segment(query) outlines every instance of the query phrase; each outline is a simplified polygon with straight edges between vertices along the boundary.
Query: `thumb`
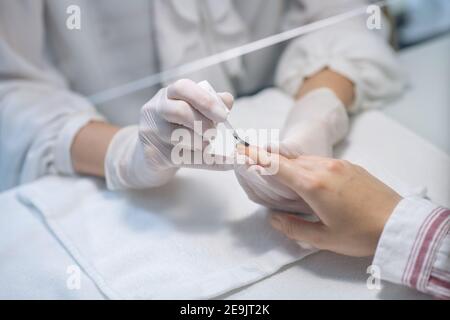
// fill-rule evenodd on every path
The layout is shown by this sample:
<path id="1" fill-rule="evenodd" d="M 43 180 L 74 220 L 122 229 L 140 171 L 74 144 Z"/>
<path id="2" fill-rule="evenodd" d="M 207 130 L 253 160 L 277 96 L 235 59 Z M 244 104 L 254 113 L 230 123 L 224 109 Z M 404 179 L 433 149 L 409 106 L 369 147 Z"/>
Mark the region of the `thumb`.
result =
<path id="1" fill-rule="evenodd" d="M 218 93 L 218 95 L 222 100 L 225 104 L 228 109 L 231 110 L 234 103 L 234 99 L 233 95 L 227 92 L 221 92 L 223 93 Z"/>
<path id="2" fill-rule="evenodd" d="M 316 248 L 323 248 L 326 237 L 324 225 L 320 222 L 311 222 L 303 219 L 297 216 L 281 213 L 277 213 L 271 216 L 270 222 L 274 229 L 278 230 L 289 238 L 298 242 L 305 243 L 311 245 Z"/>

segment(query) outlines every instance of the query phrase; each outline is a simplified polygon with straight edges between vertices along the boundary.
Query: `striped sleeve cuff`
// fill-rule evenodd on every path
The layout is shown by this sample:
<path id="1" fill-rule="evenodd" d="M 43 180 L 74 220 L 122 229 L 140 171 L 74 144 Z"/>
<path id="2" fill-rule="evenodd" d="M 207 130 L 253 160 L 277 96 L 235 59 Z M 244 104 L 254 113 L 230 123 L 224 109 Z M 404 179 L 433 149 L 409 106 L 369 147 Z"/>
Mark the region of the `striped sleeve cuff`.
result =
<path id="1" fill-rule="evenodd" d="M 444 299 L 450 299 L 450 232 L 447 227 L 447 233 L 438 249 L 437 248 L 436 254 L 435 261 L 431 270 L 430 280 L 428 284 L 428 291 L 436 296 L 436 297 Z M 449 224 L 448 219 L 449 221 L 450 210 L 447 210 L 447 224 Z"/>
<path id="2" fill-rule="evenodd" d="M 437 271 L 450 270 L 450 266 L 445 258 L 449 255 L 449 246 L 445 245 L 445 241 L 448 235 L 450 224 L 450 210 L 437 206 L 426 200 L 414 198 L 406 198 L 401 201 L 395 209 L 385 227 L 376 251 L 373 264 L 380 268 L 382 279 L 392 282 L 409 286 L 423 292 L 443 298 L 450 298 L 449 282 L 444 279 L 435 277 L 433 272 L 437 261 L 442 264 Z M 439 292 L 435 291 L 438 287 Z"/>

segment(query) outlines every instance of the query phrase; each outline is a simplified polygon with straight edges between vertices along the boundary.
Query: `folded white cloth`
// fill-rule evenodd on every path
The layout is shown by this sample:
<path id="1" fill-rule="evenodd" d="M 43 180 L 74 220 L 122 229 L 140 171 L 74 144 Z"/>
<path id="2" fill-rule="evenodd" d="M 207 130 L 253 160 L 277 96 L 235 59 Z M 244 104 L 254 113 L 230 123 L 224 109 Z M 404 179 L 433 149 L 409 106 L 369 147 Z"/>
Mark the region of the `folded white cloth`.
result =
<path id="1" fill-rule="evenodd" d="M 212 298 L 249 284 L 274 273 L 283 266 L 302 258 L 315 251 L 303 249 L 272 229 L 266 220 L 268 211 L 248 201 L 236 181 L 232 172 L 214 172 L 190 170 L 182 170 L 175 180 L 162 188 L 145 191 L 132 191 L 117 193 L 105 190 L 104 184 L 92 179 L 80 179 L 65 177 L 50 177 L 20 189 L 19 196 L 20 200 L 40 212 L 49 228 L 67 251 L 106 297 L 113 299 L 201 299 Z M 370 171 L 385 181 L 403 195 L 414 194 L 413 190 L 401 182 L 372 167 Z"/>
<path id="2" fill-rule="evenodd" d="M 159 189 L 118 193 L 106 191 L 103 183 L 94 180 L 63 177 L 49 177 L 36 184 L 32 184 L 21 189 L 19 196 L 22 201 L 35 208 L 41 213 L 50 229 L 82 268 L 108 298 L 116 299 L 211 298 L 256 281 L 277 271 L 280 267 L 304 257 L 313 251 L 303 250 L 272 229 L 266 220 L 266 210 L 248 201 L 238 185 L 232 172 L 210 172 L 186 169 L 181 171 L 174 181 Z"/>

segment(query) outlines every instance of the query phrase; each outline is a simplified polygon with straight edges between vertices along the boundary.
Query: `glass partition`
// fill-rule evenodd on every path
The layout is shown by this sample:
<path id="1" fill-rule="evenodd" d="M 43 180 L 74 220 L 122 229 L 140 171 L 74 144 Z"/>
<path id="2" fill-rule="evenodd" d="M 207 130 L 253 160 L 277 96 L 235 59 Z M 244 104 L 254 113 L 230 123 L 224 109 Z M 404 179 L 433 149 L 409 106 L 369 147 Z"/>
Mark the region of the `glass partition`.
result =
<path id="1" fill-rule="evenodd" d="M 186 78 L 196 81 L 208 80 L 217 91 L 231 91 L 236 97 L 254 94 L 264 88 L 275 85 L 275 77 L 279 69 L 280 60 L 287 47 L 298 38 L 310 35 L 324 29 L 336 28 L 336 38 L 342 37 L 338 33 L 367 28 L 389 34 L 390 30 L 387 20 L 378 16 L 378 11 L 366 1 L 283 1 L 260 0 L 240 1 L 184 1 L 176 0 L 166 1 L 138 0 L 131 2 L 116 1 L 48 0 L 44 8 L 46 45 L 51 57 L 51 63 L 69 84 L 71 89 L 85 97 L 92 103 L 113 123 L 124 125 L 138 122 L 138 110 L 162 87 L 179 79 Z M 389 1 L 374 2 L 383 12 Z M 342 31 L 340 25 L 353 23 Z"/>
<path id="2" fill-rule="evenodd" d="M 31 113 L 37 130 L 30 134 L 27 146 L 33 143 L 32 135 L 39 133 L 39 124 L 49 124 L 66 112 L 76 114 L 90 107 L 109 123 L 120 127 L 139 123 L 141 108 L 162 88 L 183 78 L 198 82 L 207 80 L 216 92 L 229 91 L 236 98 L 251 96 L 268 87 L 276 87 L 295 99 L 301 92 L 304 82 L 325 69 L 332 69 L 355 85 L 354 104 L 366 103 L 361 109 L 382 105 L 399 93 L 403 85 L 397 78 L 393 50 L 411 45 L 447 31 L 449 27 L 449 11 L 448 0 L 391 0 L 381 1 L 349 0 L 345 1 L 287 0 L 282 1 L 264 0 L 136 0 L 125 2 L 121 0 L 52 0 L 15 2 L 0 0 L 0 102 L 2 106 L 2 129 L 6 136 L 19 134 L 14 124 L 28 121 Z M 24 152 L 11 162 L 18 163 L 27 156 Z"/>

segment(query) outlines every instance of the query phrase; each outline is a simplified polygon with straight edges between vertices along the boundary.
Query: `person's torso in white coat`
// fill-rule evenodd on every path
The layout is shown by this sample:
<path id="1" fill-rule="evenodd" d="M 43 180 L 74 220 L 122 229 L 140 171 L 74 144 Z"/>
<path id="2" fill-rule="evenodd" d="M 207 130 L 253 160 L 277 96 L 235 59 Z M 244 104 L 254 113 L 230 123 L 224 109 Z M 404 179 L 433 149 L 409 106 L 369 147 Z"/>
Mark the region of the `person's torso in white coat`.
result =
<path id="1" fill-rule="evenodd" d="M 286 1 L 258 0 L 235 1 L 227 0 L 209 0 L 205 1 L 189 0 L 135 0 L 131 1 L 109 0 L 86 1 L 82 0 L 46 0 L 46 33 L 53 64 L 70 84 L 72 89 L 84 95 L 88 95 L 142 78 L 160 71 L 175 67 L 202 57 L 226 50 L 281 31 L 283 19 L 286 13 Z M 280 47 L 276 46 L 241 59 L 237 59 L 190 74 L 189 78 L 199 81 L 207 78 L 219 91 L 229 91 L 239 94 L 247 94 L 271 83 L 280 53 Z M 158 88 L 153 87 L 105 104 L 97 106 L 103 115 L 116 124 L 123 125 L 137 122 L 138 111 L 144 102 L 150 98 Z M 66 8 L 76 3 L 81 9 L 81 30 L 70 30 L 66 28 Z M 124 107 L 129 111 L 123 112 Z"/>

